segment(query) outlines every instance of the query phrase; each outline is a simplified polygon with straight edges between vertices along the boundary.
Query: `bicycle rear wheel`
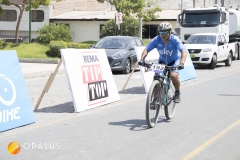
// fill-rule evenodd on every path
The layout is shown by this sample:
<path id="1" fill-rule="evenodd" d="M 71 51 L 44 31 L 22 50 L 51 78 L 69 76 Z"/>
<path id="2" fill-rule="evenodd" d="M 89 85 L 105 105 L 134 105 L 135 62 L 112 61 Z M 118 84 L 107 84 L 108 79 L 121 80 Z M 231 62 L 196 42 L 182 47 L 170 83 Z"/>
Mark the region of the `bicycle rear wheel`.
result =
<path id="1" fill-rule="evenodd" d="M 167 103 L 165 107 L 164 106 L 165 117 L 169 120 L 173 118 L 175 112 L 176 106 L 176 104 L 173 99 L 174 99 L 174 97 L 175 91 L 171 88 L 173 87 L 169 87 L 167 95 Z"/>
<path id="2" fill-rule="evenodd" d="M 147 95 L 146 110 L 146 120 L 149 127 L 151 128 L 155 127 L 158 120 L 159 113 L 161 104 L 162 104 L 162 101 L 160 97 L 160 92 L 159 92 L 162 88 L 161 89 L 160 84 L 158 80 L 154 80 L 151 85 L 149 89 L 148 96 Z"/>

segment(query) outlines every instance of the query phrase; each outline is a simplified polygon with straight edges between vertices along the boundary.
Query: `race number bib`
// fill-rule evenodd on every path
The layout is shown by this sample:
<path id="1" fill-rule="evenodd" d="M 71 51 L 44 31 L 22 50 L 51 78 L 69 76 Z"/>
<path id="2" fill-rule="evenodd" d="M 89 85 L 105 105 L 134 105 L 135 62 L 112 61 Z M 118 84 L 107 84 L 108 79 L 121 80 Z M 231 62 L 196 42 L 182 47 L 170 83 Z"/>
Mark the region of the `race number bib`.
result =
<path id="1" fill-rule="evenodd" d="M 152 65 L 150 70 L 153 72 L 160 74 L 163 73 L 164 69 L 165 69 L 165 65 L 161 64 L 154 64 Z"/>

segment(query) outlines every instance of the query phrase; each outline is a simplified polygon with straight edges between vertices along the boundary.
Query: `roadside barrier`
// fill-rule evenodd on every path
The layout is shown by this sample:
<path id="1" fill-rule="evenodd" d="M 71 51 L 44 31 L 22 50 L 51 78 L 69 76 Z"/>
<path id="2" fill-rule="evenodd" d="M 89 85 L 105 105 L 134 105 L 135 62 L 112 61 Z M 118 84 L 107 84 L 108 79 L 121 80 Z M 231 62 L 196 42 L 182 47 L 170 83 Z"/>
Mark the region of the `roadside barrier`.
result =
<path id="1" fill-rule="evenodd" d="M 63 62 L 66 73 L 68 80 L 69 87 L 72 95 L 75 112 L 79 112 L 97 107 L 120 100 L 118 92 L 108 61 L 105 50 L 101 49 L 61 49 L 61 56 L 62 58 L 58 64 L 57 68 L 56 68 L 54 73 L 51 74 L 34 109 L 37 110 L 40 103 L 44 95 L 49 89 L 55 77 L 62 62 Z"/>
<path id="2" fill-rule="evenodd" d="M 32 107 L 24 79 L 18 59 L 16 52 L 17 51 L 0 51 L 0 132 L 11 129 L 21 126 L 36 122 L 33 112 Z"/>

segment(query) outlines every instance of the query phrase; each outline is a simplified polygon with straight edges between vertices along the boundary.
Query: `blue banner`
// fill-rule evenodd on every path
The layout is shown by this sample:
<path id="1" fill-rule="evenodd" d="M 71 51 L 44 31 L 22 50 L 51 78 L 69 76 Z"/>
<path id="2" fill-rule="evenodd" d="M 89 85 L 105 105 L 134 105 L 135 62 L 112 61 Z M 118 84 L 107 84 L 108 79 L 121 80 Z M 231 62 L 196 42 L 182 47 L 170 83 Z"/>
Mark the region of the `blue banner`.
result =
<path id="1" fill-rule="evenodd" d="M 186 46 L 185 45 L 186 51 L 186 60 L 184 65 L 184 69 L 179 71 L 180 82 L 181 81 L 185 81 L 191 79 L 196 78 L 197 74 L 196 76 L 196 72 L 191 59 L 190 56 L 190 55 Z"/>
<path id="2" fill-rule="evenodd" d="M 19 62 L 16 52 L 17 51 L 0 51 L 0 132 L 21 126 L 28 124 L 33 123 L 36 121 L 34 116 L 32 107 L 24 79 Z"/>

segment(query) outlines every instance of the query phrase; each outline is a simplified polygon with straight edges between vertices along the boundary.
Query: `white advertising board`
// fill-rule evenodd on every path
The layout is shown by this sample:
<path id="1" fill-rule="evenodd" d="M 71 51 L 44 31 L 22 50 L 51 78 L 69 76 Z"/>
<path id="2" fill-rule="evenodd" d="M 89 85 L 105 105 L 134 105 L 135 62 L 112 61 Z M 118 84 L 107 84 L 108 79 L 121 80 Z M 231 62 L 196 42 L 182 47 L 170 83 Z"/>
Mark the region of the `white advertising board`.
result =
<path id="1" fill-rule="evenodd" d="M 187 49 L 186 48 L 186 52 L 187 56 L 186 61 L 184 65 L 184 69 L 179 71 L 179 75 L 180 81 L 183 81 L 188 80 L 194 78 L 196 78 L 196 73 L 194 67 Z M 146 72 L 146 68 L 140 66 L 140 69 L 144 83 L 144 86 L 147 94 L 150 87 L 153 80 L 154 72 Z M 148 53 L 147 57 L 145 59 L 146 62 L 149 63 L 154 63 L 158 62 L 159 56 L 158 50 L 154 49 L 152 51 Z M 143 51 L 145 48 L 145 46 L 141 47 L 135 47 L 135 50 L 137 55 L 138 61 L 141 59 L 141 55 Z"/>
<path id="2" fill-rule="evenodd" d="M 144 83 L 145 91 L 147 94 L 150 87 L 153 80 L 154 72 L 147 72 L 146 67 L 139 66 L 140 68 L 140 69 Z M 145 62 L 150 63 L 157 63 L 159 58 L 159 55 L 156 49 L 153 49 L 152 51 L 148 53 L 147 57 L 145 58 Z M 141 46 L 143 47 L 135 47 L 135 49 L 137 56 L 138 61 L 140 61 L 142 53 L 145 48 L 145 46 Z"/>
<path id="3" fill-rule="evenodd" d="M 106 54 L 104 49 L 61 49 L 61 54 L 63 62 L 66 72 L 73 99 L 74 106 L 76 112 L 78 112 L 97 107 L 120 100 L 117 88 L 108 62 Z"/>

